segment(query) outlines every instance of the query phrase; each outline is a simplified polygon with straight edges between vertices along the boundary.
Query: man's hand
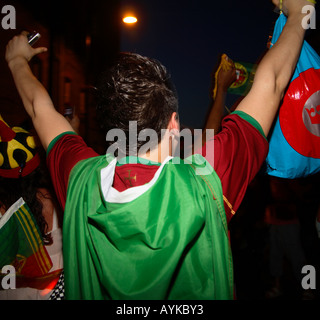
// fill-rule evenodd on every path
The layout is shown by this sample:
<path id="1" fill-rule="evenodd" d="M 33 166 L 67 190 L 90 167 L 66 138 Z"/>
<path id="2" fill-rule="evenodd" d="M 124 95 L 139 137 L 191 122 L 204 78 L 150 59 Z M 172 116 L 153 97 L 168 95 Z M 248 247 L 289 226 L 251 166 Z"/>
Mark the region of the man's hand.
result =
<path id="1" fill-rule="evenodd" d="M 223 92 L 227 92 L 227 91 L 230 86 L 236 79 L 236 73 L 235 66 L 232 60 L 228 58 L 227 58 L 230 63 L 230 68 L 228 69 L 221 68 L 219 71 L 217 79 L 217 90 L 221 89 Z"/>
<path id="2" fill-rule="evenodd" d="M 23 31 L 20 35 L 16 36 L 11 40 L 9 42 L 7 45 L 6 49 L 5 58 L 10 68 L 16 62 L 17 62 L 22 59 L 29 61 L 33 58 L 32 57 L 40 53 L 48 51 L 47 50 L 47 48 L 43 47 L 34 48 L 29 45 L 27 37 L 28 33 L 29 32 Z"/>
<path id="3" fill-rule="evenodd" d="M 282 10 L 285 15 L 287 16 L 293 14 L 302 13 L 302 8 L 307 5 L 311 5 L 313 6 L 315 5 L 315 1 L 313 0 L 272 0 L 273 4 L 277 6 L 280 10 Z"/>

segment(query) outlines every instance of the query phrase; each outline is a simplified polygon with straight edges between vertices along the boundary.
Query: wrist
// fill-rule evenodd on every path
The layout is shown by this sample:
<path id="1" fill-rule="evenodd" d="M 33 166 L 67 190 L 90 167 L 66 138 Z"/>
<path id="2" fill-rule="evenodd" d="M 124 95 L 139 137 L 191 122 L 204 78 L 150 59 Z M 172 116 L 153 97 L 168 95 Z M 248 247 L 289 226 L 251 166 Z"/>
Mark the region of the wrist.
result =
<path id="1" fill-rule="evenodd" d="M 21 56 L 17 56 L 11 59 L 7 62 L 10 69 L 12 70 L 17 67 L 27 64 L 28 64 L 28 60 L 25 57 Z"/>
<path id="2" fill-rule="evenodd" d="M 218 84 L 217 92 L 217 96 L 218 94 L 221 95 L 226 95 L 227 93 L 228 87 L 220 86 Z"/>
<path id="3" fill-rule="evenodd" d="M 307 14 L 311 14 L 312 12 L 312 6 L 315 11 L 314 5 L 311 1 L 307 0 L 306 2 L 305 0 L 304 6 L 299 6 L 287 9 L 286 15 L 288 19 L 290 18 L 302 20 Z M 311 8 L 311 13 L 310 11 Z M 307 8 L 307 12 L 306 10 Z"/>

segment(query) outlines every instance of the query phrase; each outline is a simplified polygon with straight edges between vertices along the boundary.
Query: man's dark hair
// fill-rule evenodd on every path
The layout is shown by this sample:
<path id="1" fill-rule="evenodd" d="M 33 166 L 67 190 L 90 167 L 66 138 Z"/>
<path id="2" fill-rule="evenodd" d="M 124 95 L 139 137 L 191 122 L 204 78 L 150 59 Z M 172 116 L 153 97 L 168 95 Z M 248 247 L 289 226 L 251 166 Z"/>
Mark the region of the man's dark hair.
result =
<path id="1" fill-rule="evenodd" d="M 129 121 L 137 121 L 137 132 L 147 129 L 151 129 L 155 130 L 158 136 L 158 143 L 161 139 L 161 129 L 166 129 L 172 113 L 178 111 L 178 101 L 176 91 L 166 69 L 159 61 L 136 54 L 132 53 L 121 53 L 115 62 L 102 76 L 97 89 L 97 116 L 102 128 L 106 133 L 110 130 L 115 128 L 123 130 L 126 133 L 127 141 L 129 136 Z M 146 142 L 138 141 L 137 150 Z M 127 143 L 127 154 L 129 152 Z"/>

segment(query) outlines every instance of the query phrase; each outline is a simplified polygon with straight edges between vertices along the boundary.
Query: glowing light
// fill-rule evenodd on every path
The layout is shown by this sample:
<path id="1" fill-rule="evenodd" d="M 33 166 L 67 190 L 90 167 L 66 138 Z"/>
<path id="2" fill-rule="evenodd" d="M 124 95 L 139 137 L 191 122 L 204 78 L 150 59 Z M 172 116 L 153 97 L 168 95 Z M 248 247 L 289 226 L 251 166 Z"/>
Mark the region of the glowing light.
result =
<path id="1" fill-rule="evenodd" d="M 123 18 L 123 22 L 129 24 L 133 24 L 137 22 L 138 20 L 136 17 L 132 16 L 127 16 Z"/>

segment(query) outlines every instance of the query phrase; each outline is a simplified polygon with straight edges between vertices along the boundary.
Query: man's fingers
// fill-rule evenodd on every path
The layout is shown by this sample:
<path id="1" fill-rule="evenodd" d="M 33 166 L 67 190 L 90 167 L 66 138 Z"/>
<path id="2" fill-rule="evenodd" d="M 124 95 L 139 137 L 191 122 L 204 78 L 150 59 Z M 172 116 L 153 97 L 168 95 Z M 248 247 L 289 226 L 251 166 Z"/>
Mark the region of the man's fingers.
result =
<path id="1" fill-rule="evenodd" d="M 21 35 L 27 36 L 29 33 L 28 31 L 23 31 L 22 30 Z"/>
<path id="2" fill-rule="evenodd" d="M 272 2 L 275 6 L 279 6 L 280 2 L 279 0 L 272 0 Z"/>
<path id="3" fill-rule="evenodd" d="M 35 55 L 45 52 L 47 52 L 47 48 L 45 47 L 39 47 L 34 49 L 34 53 Z"/>

